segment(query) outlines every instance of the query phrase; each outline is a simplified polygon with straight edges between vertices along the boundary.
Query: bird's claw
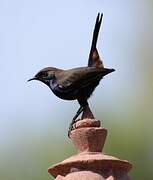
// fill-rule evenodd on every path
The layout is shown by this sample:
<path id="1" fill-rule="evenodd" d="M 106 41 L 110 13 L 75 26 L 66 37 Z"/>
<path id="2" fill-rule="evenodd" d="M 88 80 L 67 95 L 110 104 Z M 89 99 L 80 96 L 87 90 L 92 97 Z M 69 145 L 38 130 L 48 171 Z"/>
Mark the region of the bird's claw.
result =
<path id="1" fill-rule="evenodd" d="M 70 124 L 68 132 L 68 137 L 70 138 L 71 131 L 74 130 L 73 124 Z"/>
<path id="2" fill-rule="evenodd" d="M 70 134 L 72 130 L 75 130 L 77 126 L 76 127 L 76 122 L 80 120 L 78 119 L 77 119 L 72 123 L 70 124 L 68 132 L 68 136 L 70 139 Z"/>

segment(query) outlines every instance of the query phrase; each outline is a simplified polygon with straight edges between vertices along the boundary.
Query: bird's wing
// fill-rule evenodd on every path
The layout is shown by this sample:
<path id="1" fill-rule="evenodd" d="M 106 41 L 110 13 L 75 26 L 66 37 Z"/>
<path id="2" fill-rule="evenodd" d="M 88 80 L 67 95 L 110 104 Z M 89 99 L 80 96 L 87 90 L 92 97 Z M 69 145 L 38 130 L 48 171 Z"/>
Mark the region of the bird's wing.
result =
<path id="1" fill-rule="evenodd" d="M 96 67 L 86 67 L 82 68 L 78 68 L 66 71 L 61 75 L 61 79 L 59 76 L 58 81 L 59 88 L 62 90 L 69 91 L 70 91 L 81 88 L 79 87 L 84 87 L 88 85 L 90 82 L 96 80 L 100 75 L 100 77 L 99 81 L 101 78 L 102 75 L 103 77 L 103 71 L 104 70 L 100 69 L 98 71 Z"/>
<path id="2" fill-rule="evenodd" d="M 94 66 L 95 67 L 103 68 L 104 67 L 103 64 L 102 60 L 101 60 L 96 47 L 98 36 L 102 20 L 103 14 L 98 13 L 96 20 L 95 27 L 94 29 L 92 43 L 91 48 L 88 61 L 88 66 L 90 67 Z"/>

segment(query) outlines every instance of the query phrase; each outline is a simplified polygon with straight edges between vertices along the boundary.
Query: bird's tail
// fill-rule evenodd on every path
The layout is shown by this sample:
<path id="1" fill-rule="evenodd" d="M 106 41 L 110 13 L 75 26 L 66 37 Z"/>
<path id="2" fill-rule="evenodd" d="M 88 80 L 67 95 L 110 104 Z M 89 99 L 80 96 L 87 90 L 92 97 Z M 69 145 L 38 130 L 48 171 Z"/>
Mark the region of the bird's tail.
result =
<path id="1" fill-rule="evenodd" d="M 103 65 L 98 53 L 96 46 L 99 32 L 102 20 L 103 14 L 98 13 L 96 20 L 95 27 L 94 29 L 92 43 L 91 48 L 88 61 L 88 66 L 90 66 L 103 67 Z"/>
<path id="2" fill-rule="evenodd" d="M 94 29 L 92 42 L 91 49 L 92 50 L 96 49 L 96 46 L 99 32 L 102 20 L 103 14 L 98 13 L 96 20 L 95 27 Z"/>

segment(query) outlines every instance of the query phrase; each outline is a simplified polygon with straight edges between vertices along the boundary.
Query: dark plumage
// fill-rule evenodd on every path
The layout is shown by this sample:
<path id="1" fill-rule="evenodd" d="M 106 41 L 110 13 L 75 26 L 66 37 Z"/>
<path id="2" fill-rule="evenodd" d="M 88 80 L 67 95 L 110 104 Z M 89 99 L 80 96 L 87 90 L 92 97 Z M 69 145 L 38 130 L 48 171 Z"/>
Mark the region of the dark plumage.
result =
<path id="1" fill-rule="evenodd" d="M 84 67 L 80 67 L 67 70 L 60 69 L 52 67 L 48 67 L 43 69 L 40 71 L 31 79 L 28 81 L 34 80 L 38 80 L 42 82 L 48 86 L 52 91 L 55 95 L 62 99 L 69 100 L 78 100 L 80 107 L 73 119 L 69 129 L 69 131 L 72 130 L 73 125 L 80 113 L 86 109 L 87 107 L 89 108 L 87 100 L 91 95 L 96 87 L 104 76 L 116 70 L 112 69 L 104 68 L 103 64 L 99 56 L 96 46 L 100 27 L 102 20 L 103 15 L 98 13 L 94 30 L 91 48 L 88 61 L 88 66 Z"/>

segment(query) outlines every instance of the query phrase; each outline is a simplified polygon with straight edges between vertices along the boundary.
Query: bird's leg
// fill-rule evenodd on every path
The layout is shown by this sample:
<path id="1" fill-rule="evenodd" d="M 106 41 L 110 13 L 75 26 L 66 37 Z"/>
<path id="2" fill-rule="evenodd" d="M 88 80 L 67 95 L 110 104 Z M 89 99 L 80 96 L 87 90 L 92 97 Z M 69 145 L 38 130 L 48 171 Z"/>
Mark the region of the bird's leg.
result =
<path id="1" fill-rule="evenodd" d="M 86 118 L 90 119 L 94 119 L 94 116 L 88 104 L 84 106 L 80 106 L 83 108 L 81 112 L 79 113 L 83 112 L 81 118 L 82 119 L 86 119 Z M 75 124 L 73 124 L 77 122 L 81 120 L 76 118 L 78 117 L 76 117 L 74 120 L 71 130 L 74 128 L 75 128 Z M 79 107 L 79 109 L 80 109 L 80 108 Z M 79 110 L 78 109 L 78 111 L 79 111 Z M 75 116 L 76 116 L 76 115 L 75 114 Z"/>
<path id="2" fill-rule="evenodd" d="M 71 123 L 69 127 L 68 133 L 68 137 L 71 137 L 69 136 L 72 129 L 73 129 L 73 125 L 76 121 L 77 117 L 80 115 L 84 108 L 85 107 L 81 106 L 80 107 L 76 113 L 76 114 L 73 118 Z"/>

